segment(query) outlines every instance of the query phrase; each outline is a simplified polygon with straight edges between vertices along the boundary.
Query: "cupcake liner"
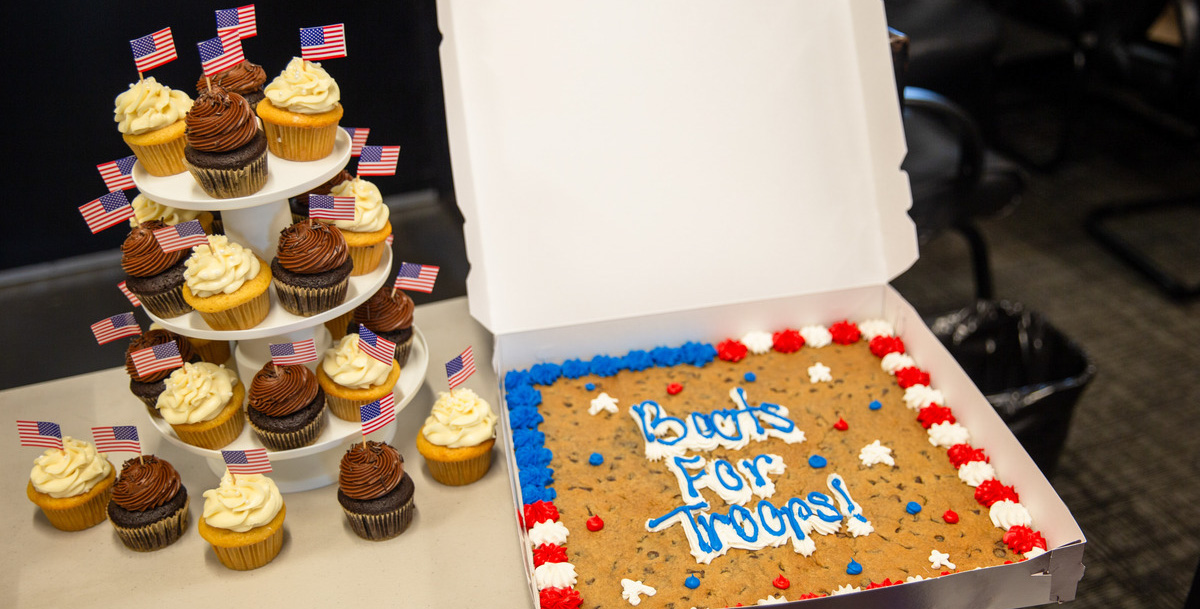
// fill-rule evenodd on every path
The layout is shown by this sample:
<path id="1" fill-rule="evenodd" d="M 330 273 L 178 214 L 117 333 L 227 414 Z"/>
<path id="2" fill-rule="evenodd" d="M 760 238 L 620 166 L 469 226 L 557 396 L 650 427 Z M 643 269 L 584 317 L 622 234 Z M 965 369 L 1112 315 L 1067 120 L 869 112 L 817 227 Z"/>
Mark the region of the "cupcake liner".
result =
<path id="1" fill-rule="evenodd" d="M 296 127 L 281 125 L 264 120 L 263 125 L 270 152 L 276 156 L 289 161 L 312 161 L 324 158 L 332 152 L 336 138 L 338 125 L 336 122 L 327 126 L 317 127 Z"/>
<path id="2" fill-rule="evenodd" d="M 56 528 L 63 531 L 78 531 L 87 529 L 107 520 L 107 506 L 111 497 L 114 477 L 101 482 L 104 487 L 97 492 L 95 488 L 88 493 L 93 494 L 86 501 L 63 508 L 58 508 L 36 502 L 50 523 Z M 26 494 L 38 493 L 29 482 Z"/>
<path id="3" fill-rule="evenodd" d="M 172 428 L 180 439 L 186 443 L 203 448 L 215 450 L 226 446 L 235 440 L 241 433 L 244 423 L 245 415 L 240 403 L 235 412 L 228 420 L 213 428 L 197 430 L 185 425 L 172 425 Z"/>
<path id="4" fill-rule="evenodd" d="M 189 517 L 188 505 L 185 501 L 178 511 L 164 519 L 142 527 L 132 528 L 126 528 L 113 524 L 119 538 L 126 547 L 134 551 L 145 552 L 153 551 L 166 547 L 179 539 L 187 528 Z"/>
<path id="5" fill-rule="evenodd" d="M 381 541 L 393 538 L 404 532 L 411 523 L 415 512 L 415 503 L 412 497 L 408 502 L 391 512 L 380 514 L 358 514 L 342 508 L 353 531 L 361 538 L 373 541 Z"/>
<path id="6" fill-rule="evenodd" d="M 458 486 L 472 483 L 482 478 L 490 468 L 492 460 L 492 452 L 490 450 L 477 457 L 459 461 L 442 462 L 427 458 L 425 460 L 432 476 L 436 481 L 445 485 Z"/>
<path id="7" fill-rule="evenodd" d="M 224 364 L 231 358 L 231 351 L 229 341 L 223 340 L 210 340 L 189 338 L 189 341 L 194 349 L 203 361 L 218 364 Z"/>
<path id="8" fill-rule="evenodd" d="M 336 342 L 346 335 L 347 328 L 354 318 L 354 309 L 352 308 L 341 315 L 324 323 L 330 333 L 332 341 Z"/>
<path id="9" fill-rule="evenodd" d="M 384 251 L 387 246 L 386 241 L 380 241 L 379 243 L 368 246 L 354 246 L 348 247 L 348 251 L 353 263 L 353 269 L 350 276 L 360 276 L 370 273 L 375 270 L 382 258 Z"/>
<path id="10" fill-rule="evenodd" d="M 184 300 L 182 294 L 182 283 L 169 291 L 154 295 L 139 294 L 135 293 L 145 309 L 159 317 L 166 318 L 173 318 L 191 312 L 194 308 Z"/>
<path id="11" fill-rule="evenodd" d="M 267 177 L 267 155 L 264 153 L 244 167 L 234 169 L 202 168 L 184 161 L 186 167 L 207 195 L 216 198 L 231 198 L 245 196 L 258 192 L 265 184 Z"/>
<path id="12" fill-rule="evenodd" d="M 289 285 L 276 279 L 274 283 L 279 303 L 285 310 L 293 314 L 308 317 L 333 308 L 344 301 L 347 293 L 349 280 L 348 276 L 340 282 L 331 286 L 319 288 L 295 286 Z"/>
<path id="13" fill-rule="evenodd" d="M 181 132 L 181 137 L 164 143 L 148 146 L 137 145 L 126 142 L 146 171 L 153 176 L 169 176 L 181 173 L 186 169 L 184 161 L 184 152 L 186 141 Z"/>
<path id="14" fill-rule="evenodd" d="M 259 542 L 244 546 L 234 547 L 211 546 L 220 562 L 228 568 L 235 570 L 251 570 L 264 566 L 273 560 L 281 550 L 284 536 L 282 525 L 268 537 Z"/>
<path id="15" fill-rule="evenodd" d="M 264 290 L 262 294 L 242 304 L 223 311 L 211 312 L 198 311 L 202 318 L 213 330 L 235 330 L 252 328 L 260 323 L 268 315 L 270 303 L 268 292 Z"/>
<path id="16" fill-rule="evenodd" d="M 314 443 L 326 426 L 326 417 L 323 410 L 316 418 L 304 427 L 289 433 L 280 433 L 263 430 L 254 425 L 253 420 L 249 420 L 250 427 L 257 438 L 270 450 L 285 450 L 303 447 Z"/>
<path id="17" fill-rule="evenodd" d="M 401 343 L 396 343 L 395 358 L 400 366 L 404 366 L 409 358 L 413 343 L 413 337 L 410 335 L 409 339 Z"/>
<path id="18" fill-rule="evenodd" d="M 161 414 L 156 405 L 156 401 L 152 404 L 149 400 L 143 399 L 142 400 L 145 404 L 147 410 L 153 419 L 154 418 L 160 419 L 162 418 Z"/>
<path id="19" fill-rule="evenodd" d="M 341 419 L 356 423 L 361 422 L 359 407 L 382 398 L 382 395 L 374 399 L 356 400 L 338 396 L 326 391 L 326 404 L 332 414 Z"/>

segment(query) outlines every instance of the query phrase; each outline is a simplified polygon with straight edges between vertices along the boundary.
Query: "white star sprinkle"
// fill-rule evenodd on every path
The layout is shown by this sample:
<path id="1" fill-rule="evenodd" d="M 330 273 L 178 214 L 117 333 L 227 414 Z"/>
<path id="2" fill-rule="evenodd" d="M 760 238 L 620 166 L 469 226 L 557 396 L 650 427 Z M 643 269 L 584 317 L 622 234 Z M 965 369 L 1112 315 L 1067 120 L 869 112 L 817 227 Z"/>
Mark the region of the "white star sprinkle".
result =
<path id="1" fill-rule="evenodd" d="M 956 569 L 956 566 L 949 559 L 949 554 L 940 552 L 935 549 L 931 551 L 931 553 L 928 559 L 931 561 L 931 568 L 935 570 L 943 566 L 951 570 Z"/>
<path id="2" fill-rule="evenodd" d="M 618 408 L 617 406 L 618 400 L 610 396 L 606 393 L 602 392 L 600 395 L 592 400 L 588 411 L 590 415 L 597 415 L 601 410 L 613 413 L 618 413 Z"/>
<path id="3" fill-rule="evenodd" d="M 818 362 L 807 369 L 811 383 L 826 382 L 830 382 L 833 380 L 830 368 L 819 362 Z"/>
<path id="4" fill-rule="evenodd" d="M 640 595 L 654 596 L 656 593 L 656 589 L 646 585 L 641 582 L 628 579 L 621 579 L 622 590 L 622 597 L 628 601 L 630 605 L 637 606 L 641 601 Z"/>

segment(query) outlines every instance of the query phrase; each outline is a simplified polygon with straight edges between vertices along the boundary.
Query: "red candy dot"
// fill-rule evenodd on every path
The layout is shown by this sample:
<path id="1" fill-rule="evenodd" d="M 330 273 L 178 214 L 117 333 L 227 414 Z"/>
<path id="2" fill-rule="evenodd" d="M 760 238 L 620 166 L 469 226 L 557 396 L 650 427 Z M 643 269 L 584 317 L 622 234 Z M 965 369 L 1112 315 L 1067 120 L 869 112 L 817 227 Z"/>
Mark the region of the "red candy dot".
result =
<path id="1" fill-rule="evenodd" d="M 678 383 L 670 383 L 667 387 L 667 391 L 669 395 L 676 395 L 680 393 L 683 389 L 682 385 Z"/>
<path id="2" fill-rule="evenodd" d="M 833 425 L 834 429 L 841 431 L 846 431 L 848 428 L 848 423 L 841 418 Z"/>
<path id="3" fill-rule="evenodd" d="M 586 526 L 589 531 L 596 532 L 601 530 L 604 526 L 604 522 L 598 515 L 594 515 L 586 521 Z"/>
<path id="4" fill-rule="evenodd" d="M 774 579 L 772 583 L 775 588 L 782 590 L 788 589 L 790 586 L 790 581 L 781 574 L 776 578 Z"/>
<path id="5" fill-rule="evenodd" d="M 955 524 L 959 522 L 959 517 L 957 513 L 951 510 L 947 510 L 943 515 L 943 520 L 948 524 Z"/>

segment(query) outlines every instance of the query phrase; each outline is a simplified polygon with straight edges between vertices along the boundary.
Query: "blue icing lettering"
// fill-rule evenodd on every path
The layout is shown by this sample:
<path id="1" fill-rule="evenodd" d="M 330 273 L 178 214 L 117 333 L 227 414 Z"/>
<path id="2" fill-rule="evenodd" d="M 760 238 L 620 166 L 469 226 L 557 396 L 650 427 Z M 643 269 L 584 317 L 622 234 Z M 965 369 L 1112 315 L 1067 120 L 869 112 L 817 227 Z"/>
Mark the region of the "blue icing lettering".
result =
<path id="1" fill-rule="evenodd" d="M 527 385 L 530 381 L 528 372 L 521 370 L 510 370 L 505 376 L 505 389 L 510 391 L 521 385 Z"/>
<path id="2" fill-rule="evenodd" d="M 589 373 L 589 365 L 585 362 L 579 359 L 571 359 L 564 362 L 561 367 L 561 372 L 563 376 L 569 379 L 577 379 Z"/>
<path id="3" fill-rule="evenodd" d="M 730 519 L 736 534 L 744 540 L 751 543 L 757 542 L 759 535 L 759 527 L 752 514 L 748 509 L 740 505 L 732 505 L 729 510 Z M 752 530 L 748 532 L 744 529 L 747 523 L 752 526 Z"/>
<path id="4" fill-rule="evenodd" d="M 551 363 L 540 363 L 533 366 L 529 371 L 529 375 L 533 383 L 541 385 L 552 385 L 561 376 L 561 366 Z"/>
<path id="5" fill-rule="evenodd" d="M 689 421 L 694 429 L 698 432 L 700 436 L 707 439 L 715 435 L 716 431 L 711 419 L 706 413 L 694 412 L 688 415 Z"/>
<path id="6" fill-rule="evenodd" d="M 830 474 L 827 484 L 832 489 L 839 495 L 839 501 L 847 514 L 852 515 L 859 512 L 860 508 L 853 501 L 845 487 L 844 481 L 840 475 L 834 474 Z"/>
<path id="7" fill-rule="evenodd" d="M 606 355 L 595 355 L 592 359 L 589 365 L 590 372 L 601 377 L 610 377 L 616 374 L 619 370 L 617 359 Z"/>
<path id="8" fill-rule="evenodd" d="M 701 552 L 709 553 L 714 550 L 701 533 L 704 532 L 697 522 L 696 516 L 692 513 L 708 508 L 708 504 L 704 501 L 700 503 L 676 507 L 661 517 L 648 520 L 646 524 L 647 528 L 652 531 L 657 531 L 664 525 L 669 525 L 677 522 L 682 524 L 690 530 L 696 538 L 698 547 Z"/>
<path id="9" fill-rule="evenodd" d="M 716 514 L 712 515 L 701 512 L 695 516 L 696 522 L 700 525 L 697 530 L 708 533 L 708 540 L 707 544 L 710 549 L 709 551 L 719 552 L 724 549 L 724 542 L 721 538 L 716 528 L 716 524 L 723 524 L 733 526 L 728 515 Z"/>
<path id="10" fill-rule="evenodd" d="M 826 522 L 839 522 L 844 518 L 834 505 L 833 497 L 815 491 L 809 493 L 806 500 L 815 507 L 815 513 L 817 517 Z"/>
<path id="11" fill-rule="evenodd" d="M 781 406 L 773 403 L 762 402 L 756 409 L 760 417 L 767 420 L 766 421 L 772 428 L 783 433 L 790 433 L 796 428 L 795 423 L 789 419 L 779 414 L 782 408 Z"/>
<path id="12" fill-rule="evenodd" d="M 772 504 L 768 501 L 764 499 L 759 501 L 756 507 L 758 518 L 762 525 L 762 527 L 769 535 L 778 536 L 784 535 L 788 528 L 788 523 L 784 522 L 780 517 L 780 511 Z M 769 524 L 771 520 L 777 521 L 780 527 L 776 530 Z M 794 530 L 798 531 L 798 523 Z"/>
<path id="13" fill-rule="evenodd" d="M 687 436 L 687 429 L 683 420 L 675 417 L 665 416 L 660 406 L 652 401 L 646 401 L 631 407 L 631 411 L 638 415 L 639 421 L 643 431 L 644 438 L 647 443 L 657 443 L 669 446 L 675 445 Z M 677 426 L 675 429 L 678 433 L 677 437 L 664 439 L 658 436 L 659 428 L 666 428 L 662 431 L 670 431 L 673 422 Z"/>
<path id="14" fill-rule="evenodd" d="M 723 410 L 719 410 L 711 413 L 710 415 L 716 434 L 730 441 L 738 441 L 742 439 L 742 434 L 736 411 Z M 722 431 L 722 426 L 719 419 L 724 419 L 732 422 L 733 432 L 733 436 Z"/>
<path id="15" fill-rule="evenodd" d="M 685 499 L 700 499 L 701 495 L 695 487 L 694 482 L 705 477 L 706 473 L 703 469 L 698 470 L 695 474 L 690 473 L 686 465 L 695 465 L 699 467 L 703 466 L 704 460 L 700 456 L 684 457 L 677 456 L 672 459 L 672 462 L 679 471 L 685 482 L 686 488 L 680 489 L 683 491 Z"/>
<path id="16" fill-rule="evenodd" d="M 752 486 L 761 487 L 767 484 L 768 480 L 763 476 L 760 470 L 760 461 L 766 460 L 769 465 L 774 459 L 769 455 L 761 454 L 749 459 L 744 459 L 739 462 L 753 477 Z"/>
<path id="17" fill-rule="evenodd" d="M 740 490 L 746 485 L 741 477 L 735 470 L 733 465 L 724 459 L 716 459 L 713 466 L 717 481 L 724 487 L 732 491 Z"/>

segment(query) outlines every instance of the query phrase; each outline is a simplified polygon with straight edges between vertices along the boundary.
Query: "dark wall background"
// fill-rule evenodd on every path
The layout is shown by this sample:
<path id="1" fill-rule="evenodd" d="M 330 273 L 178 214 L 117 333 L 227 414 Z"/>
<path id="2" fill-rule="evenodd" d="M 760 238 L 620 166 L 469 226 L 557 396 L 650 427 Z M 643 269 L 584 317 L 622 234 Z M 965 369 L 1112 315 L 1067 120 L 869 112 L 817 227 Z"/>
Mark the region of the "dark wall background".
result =
<path id="1" fill-rule="evenodd" d="M 179 58 L 146 74 L 195 98 L 195 81 L 202 75 L 196 43 L 216 36 L 214 10 L 249 4 L 247 0 L 172 2 L 134 0 L 119 2 L 50 2 L 6 3 L 3 45 L 9 77 L 3 119 L 7 221 L 0 224 L 0 268 L 11 268 L 119 247 L 126 233 L 119 225 L 92 236 L 77 209 L 107 191 L 95 165 L 131 154 L 113 122 L 113 99 L 138 78 L 128 41 L 171 26 Z M 247 59 L 264 67 L 269 81 L 278 75 L 291 57 L 300 55 L 298 28 L 341 23 L 346 25 L 348 57 L 321 62 L 340 85 L 345 112 L 342 126 L 371 128 L 369 144 L 402 146 L 396 176 L 372 178 L 385 195 L 434 188 L 448 195 L 452 190 L 437 45 L 440 39 L 433 0 L 399 0 L 384 2 L 330 2 L 259 0 L 256 4 L 258 36 L 242 40 Z"/>

